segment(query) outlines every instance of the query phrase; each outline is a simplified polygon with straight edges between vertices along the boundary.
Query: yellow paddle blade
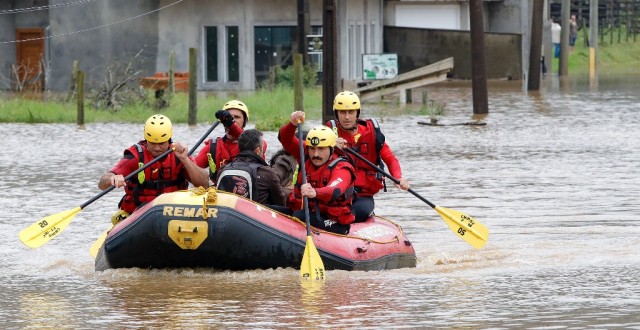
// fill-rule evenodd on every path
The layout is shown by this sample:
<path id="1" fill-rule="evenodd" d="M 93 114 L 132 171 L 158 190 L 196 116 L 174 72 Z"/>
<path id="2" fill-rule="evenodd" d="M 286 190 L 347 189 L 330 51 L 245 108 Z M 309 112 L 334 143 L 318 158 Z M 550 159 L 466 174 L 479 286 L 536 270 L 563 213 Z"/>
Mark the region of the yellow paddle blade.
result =
<path id="1" fill-rule="evenodd" d="M 437 205 L 434 209 L 440 214 L 451 230 L 468 243 L 477 249 L 481 249 L 488 240 L 489 232 L 486 226 L 485 226 L 475 219 L 461 212 L 454 210 L 438 206 Z"/>
<path id="2" fill-rule="evenodd" d="M 307 236 L 306 244 L 300 269 L 300 277 L 304 279 L 324 280 L 325 276 L 325 271 L 323 263 L 321 258 L 314 244 L 311 235 Z"/>
<path id="3" fill-rule="evenodd" d="M 56 236 L 66 228 L 73 219 L 74 216 L 81 211 L 81 207 L 77 207 L 72 209 L 48 216 L 42 219 L 21 231 L 19 235 L 19 238 L 24 244 L 33 249 L 38 248 Z"/>
<path id="4" fill-rule="evenodd" d="M 99 251 L 103 244 L 106 239 L 107 235 L 111 229 L 107 229 L 109 230 L 104 231 L 91 246 L 89 250 L 90 255 L 95 259 L 96 258 Z"/>

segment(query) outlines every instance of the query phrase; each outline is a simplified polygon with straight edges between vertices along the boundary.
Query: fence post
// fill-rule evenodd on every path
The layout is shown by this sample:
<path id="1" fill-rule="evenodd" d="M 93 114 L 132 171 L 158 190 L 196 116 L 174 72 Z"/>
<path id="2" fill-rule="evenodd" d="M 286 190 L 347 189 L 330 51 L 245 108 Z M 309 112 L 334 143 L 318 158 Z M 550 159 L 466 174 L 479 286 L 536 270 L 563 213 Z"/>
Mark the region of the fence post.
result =
<path id="1" fill-rule="evenodd" d="M 197 123 L 197 72 L 197 48 L 189 48 L 189 84 L 188 121 L 188 125 L 196 125 Z"/>
<path id="2" fill-rule="evenodd" d="M 72 63 L 72 69 L 70 83 L 69 91 L 67 97 L 67 101 L 70 101 L 73 97 L 76 92 L 77 82 L 78 61 L 79 60 L 74 60 Z"/>
<path id="3" fill-rule="evenodd" d="M 294 109 L 297 111 L 304 111 L 303 98 L 303 79 L 304 81 L 303 72 L 303 54 L 297 52 L 294 56 Z"/>
<path id="4" fill-rule="evenodd" d="M 175 53 L 173 50 L 170 52 L 169 65 L 169 70 L 168 75 L 169 73 L 169 82 L 168 80 L 169 86 L 169 96 L 171 97 L 174 95 L 175 91 L 174 69 L 175 61 Z"/>
<path id="5" fill-rule="evenodd" d="M 77 125 L 82 127 L 85 123 L 84 108 L 84 72 L 79 69 L 76 73 L 77 103 L 76 101 L 77 107 Z"/>

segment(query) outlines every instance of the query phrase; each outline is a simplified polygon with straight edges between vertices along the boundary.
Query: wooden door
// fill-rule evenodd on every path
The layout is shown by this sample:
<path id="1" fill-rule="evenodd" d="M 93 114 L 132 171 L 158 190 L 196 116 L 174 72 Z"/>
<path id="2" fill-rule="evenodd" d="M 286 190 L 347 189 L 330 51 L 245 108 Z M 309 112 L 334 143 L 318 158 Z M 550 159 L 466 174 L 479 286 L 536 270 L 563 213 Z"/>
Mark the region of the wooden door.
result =
<path id="1" fill-rule="evenodd" d="M 16 89 L 20 91 L 30 91 L 35 92 L 44 90 L 45 83 L 44 60 L 44 30 L 41 28 L 30 28 L 26 29 L 16 29 L 16 47 L 17 51 L 16 62 L 16 66 L 14 70 Z"/>

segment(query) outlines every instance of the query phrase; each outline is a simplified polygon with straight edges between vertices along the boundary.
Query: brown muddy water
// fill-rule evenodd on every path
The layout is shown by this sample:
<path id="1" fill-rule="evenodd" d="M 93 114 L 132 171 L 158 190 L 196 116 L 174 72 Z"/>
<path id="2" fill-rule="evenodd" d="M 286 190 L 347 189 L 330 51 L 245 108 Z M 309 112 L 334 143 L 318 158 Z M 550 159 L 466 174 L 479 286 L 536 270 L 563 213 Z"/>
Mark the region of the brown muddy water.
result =
<path id="1" fill-rule="evenodd" d="M 640 77 L 601 78 L 597 88 L 579 80 L 562 83 L 549 77 L 540 93 L 526 93 L 515 83 L 489 84 L 489 115 L 484 118 L 485 126 L 423 126 L 416 122 L 429 120 L 428 116 L 394 115 L 396 105 L 389 105 L 380 121 L 391 147 L 396 153 L 414 190 L 434 203 L 470 214 L 489 228 L 491 235 L 485 248 L 477 251 L 454 235 L 435 211 L 411 194 L 394 189 L 378 196 L 376 212 L 401 224 L 417 250 L 417 268 L 375 272 L 328 271 L 326 282 L 312 287 L 300 285 L 297 269 L 282 269 L 235 272 L 200 269 L 160 270 L 122 269 L 95 273 L 88 248 L 106 228 L 122 192 L 114 191 L 82 210 L 64 232 L 38 250 L 30 250 L 18 241 L 18 232 L 45 216 L 76 207 L 97 194 L 97 178 L 117 161 L 122 150 L 142 137 L 142 125 L 118 124 L 90 124 L 84 130 L 68 124 L 33 125 L 0 123 L 4 146 L 0 160 L 0 302 L 0 322 L 3 328 L 316 328 L 615 328 L 640 329 L 640 231 L 638 192 L 640 168 Z M 438 118 L 443 125 L 471 121 L 472 104 L 470 86 L 451 83 L 429 88 L 429 97 L 447 106 L 447 112 Z M 175 125 L 175 139 L 192 145 L 210 126 L 205 123 L 197 126 Z M 266 133 L 270 156 L 279 148 L 275 132 Z"/>

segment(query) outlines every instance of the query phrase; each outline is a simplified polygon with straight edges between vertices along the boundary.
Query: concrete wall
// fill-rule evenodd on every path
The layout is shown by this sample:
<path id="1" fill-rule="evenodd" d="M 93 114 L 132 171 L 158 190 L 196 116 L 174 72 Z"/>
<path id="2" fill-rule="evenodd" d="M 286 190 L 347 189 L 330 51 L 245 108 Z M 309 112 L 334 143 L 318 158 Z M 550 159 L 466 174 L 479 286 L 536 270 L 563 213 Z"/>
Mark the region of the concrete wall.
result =
<path id="1" fill-rule="evenodd" d="M 363 72 L 362 67 L 362 55 L 368 53 L 383 53 L 383 7 L 382 0 L 337 0 L 338 5 L 336 23 L 338 27 L 337 38 L 339 40 L 338 55 L 338 73 L 339 79 L 354 80 L 358 80 L 362 79 Z"/>
<path id="2" fill-rule="evenodd" d="M 50 72 L 47 88 L 57 91 L 68 90 L 73 60 L 79 60 L 79 68 L 85 72 L 85 83 L 87 89 L 100 87 L 106 80 L 108 67 L 122 72 L 121 68 L 133 60 L 132 70 L 142 70 L 141 77 L 154 73 L 158 39 L 157 13 L 150 13 L 158 8 L 158 0 L 137 1 L 119 0 L 89 2 L 81 5 L 68 6 L 50 10 L 50 33 L 53 37 L 48 42 L 50 58 Z M 66 0 L 50 0 L 51 5 L 69 2 Z M 145 50 L 133 61 L 134 56 L 142 49 Z"/>
<path id="3" fill-rule="evenodd" d="M 471 76 L 470 51 L 470 34 L 466 31 L 460 31 L 388 27 L 384 28 L 385 39 L 384 52 L 398 53 L 399 72 L 404 73 L 449 57 L 454 57 L 454 67 L 450 77 L 469 80 Z M 517 34 L 491 33 L 485 33 L 486 66 L 487 78 L 492 79 L 508 78 L 521 79 L 522 68 L 521 63 L 521 35 Z"/>

